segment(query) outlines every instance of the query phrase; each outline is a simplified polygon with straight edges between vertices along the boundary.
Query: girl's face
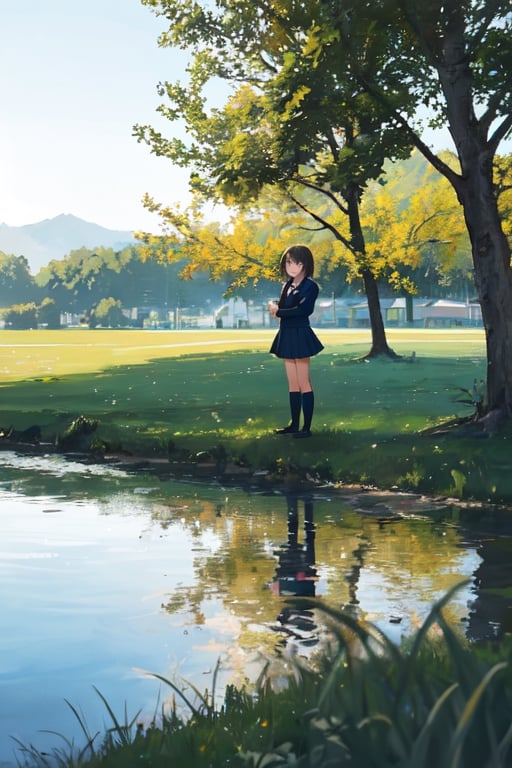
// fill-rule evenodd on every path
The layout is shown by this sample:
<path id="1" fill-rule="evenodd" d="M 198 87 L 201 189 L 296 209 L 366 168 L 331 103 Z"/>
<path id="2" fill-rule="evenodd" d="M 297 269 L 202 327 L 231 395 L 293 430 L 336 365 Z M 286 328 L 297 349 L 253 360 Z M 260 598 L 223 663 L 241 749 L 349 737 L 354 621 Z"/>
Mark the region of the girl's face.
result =
<path id="1" fill-rule="evenodd" d="M 287 275 L 295 281 L 300 280 L 304 277 L 304 263 L 294 261 L 292 258 L 287 256 L 285 260 L 285 266 Z"/>

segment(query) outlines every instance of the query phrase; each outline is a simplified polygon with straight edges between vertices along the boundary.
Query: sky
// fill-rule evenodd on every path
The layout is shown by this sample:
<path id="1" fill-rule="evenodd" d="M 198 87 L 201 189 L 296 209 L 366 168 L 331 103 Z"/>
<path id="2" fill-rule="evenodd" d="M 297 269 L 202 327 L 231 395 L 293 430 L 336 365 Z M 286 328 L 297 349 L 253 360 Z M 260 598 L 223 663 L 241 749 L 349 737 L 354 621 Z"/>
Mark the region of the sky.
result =
<path id="1" fill-rule="evenodd" d="M 159 81 L 180 79 L 184 75 L 186 62 L 183 52 L 159 48 L 156 40 L 167 24 L 138 0 L 27 0 L 2 3 L 2 45 L 0 49 L 0 98 L 2 106 L 0 125 L 0 222 L 14 227 L 34 223 L 66 213 L 111 229 L 158 231 L 158 217 L 145 210 L 140 200 L 146 192 L 164 205 L 188 201 L 187 170 L 173 167 L 168 159 L 155 157 L 146 144 L 139 144 L 132 135 L 133 124 L 151 124 L 169 137 L 177 128 L 156 113 L 160 100 L 156 88 Z M 436 150 L 451 146 L 447 132 L 428 141 Z"/>
<path id="2" fill-rule="evenodd" d="M 179 79 L 185 72 L 186 60 L 183 52 L 158 47 L 157 39 L 167 22 L 137 0 L 24 0 L 20 2 L 4 2 L 2 9 L 2 45 L 0 49 L 0 102 L 2 106 L 0 125 L 0 222 L 12 226 L 31 224 L 63 214 L 70 214 L 111 229 L 159 231 L 159 217 L 145 210 L 140 200 L 146 192 L 164 205 L 188 201 L 188 171 L 172 166 L 169 160 L 152 155 L 147 144 L 139 144 L 131 134 L 134 123 L 151 124 L 169 136 L 177 128 L 156 113 L 160 100 L 156 90 L 159 81 Z"/>
<path id="3" fill-rule="evenodd" d="M 173 167 L 168 160 L 151 155 L 149 146 L 137 143 L 131 132 L 134 123 L 151 124 L 169 131 L 173 126 L 155 113 L 160 100 L 155 88 L 160 80 L 176 80 L 184 70 L 183 53 L 157 47 L 157 38 L 167 22 L 137 0 L 26 0 L 2 4 L 2 45 L 0 49 L 0 98 L 2 106 L 0 125 L 0 223 L 16 226 L 34 223 L 65 213 L 113 229 L 158 231 L 158 217 L 144 209 L 140 200 L 146 191 L 161 203 L 187 202 L 187 172 Z"/>

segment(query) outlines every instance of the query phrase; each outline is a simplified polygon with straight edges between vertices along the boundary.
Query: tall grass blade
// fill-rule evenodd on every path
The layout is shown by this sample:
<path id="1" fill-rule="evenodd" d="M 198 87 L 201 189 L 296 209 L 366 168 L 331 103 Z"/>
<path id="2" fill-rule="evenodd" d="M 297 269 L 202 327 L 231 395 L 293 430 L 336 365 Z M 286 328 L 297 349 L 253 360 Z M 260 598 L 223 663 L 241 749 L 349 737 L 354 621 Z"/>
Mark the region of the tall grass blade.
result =
<path id="1" fill-rule="evenodd" d="M 429 740 L 436 723 L 438 717 L 444 705 L 449 698 L 458 687 L 458 683 L 455 682 L 444 691 L 438 698 L 430 711 L 426 721 L 419 734 L 413 746 L 411 757 L 410 764 L 417 767 L 426 765 L 426 760 L 429 744 Z"/>
<path id="2" fill-rule="evenodd" d="M 111 719 L 114 726 L 113 730 L 118 736 L 121 744 L 126 746 L 130 744 L 132 740 L 132 729 L 140 713 L 140 709 L 136 714 L 132 720 L 128 722 L 127 714 L 125 709 L 125 721 L 122 725 L 117 718 L 112 708 L 103 694 L 93 685 L 95 691 L 101 699 Z"/>
<path id="3" fill-rule="evenodd" d="M 156 673 L 152 673 L 152 677 L 159 680 L 172 689 L 185 704 L 192 714 L 197 717 L 201 717 L 201 712 L 200 708 L 196 707 L 193 703 L 177 685 L 167 678 Z M 187 685 L 192 689 L 204 707 L 208 710 L 209 704 L 206 696 L 201 693 L 195 686 L 187 681 Z"/>
<path id="4" fill-rule="evenodd" d="M 70 708 L 80 727 L 85 737 L 87 745 L 89 748 L 93 749 L 93 744 L 95 740 L 99 734 L 99 732 L 92 736 L 87 725 L 84 717 L 78 710 L 69 700 L 65 699 L 66 705 Z"/>
<path id="5" fill-rule="evenodd" d="M 475 714 L 477 707 L 493 678 L 502 670 L 508 666 L 508 662 L 499 662 L 490 669 L 476 688 L 466 704 L 457 724 L 457 726 L 453 735 L 450 750 L 452 757 L 450 764 L 451 768 L 464 768 L 461 763 L 462 753 L 466 736 Z"/>
<path id="6" fill-rule="evenodd" d="M 412 647 L 405 662 L 401 666 L 402 673 L 400 681 L 397 687 L 397 707 L 403 699 L 419 656 L 420 651 L 425 642 L 429 629 L 439 620 L 442 610 L 451 600 L 457 592 L 470 582 L 466 579 L 453 586 L 443 597 L 434 604 L 427 617 L 416 634 Z"/>
<path id="7" fill-rule="evenodd" d="M 444 642 L 455 667 L 454 673 L 464 694 L 469 697 L 474 687 L 475 679 L 475 675 L 479 674 L 478 667 L 475 657 L 470 655 L 453 629 L 448 623 L 441 612 L 438 617 L 438 623 L 443 635 Z"/>
<path id="8" fill-rule="evenodd" d="M 497 764 L 504 764 L 507 752 L 509 751 L 512 743 L 512 722 L 502 739 L 497 746 L 497 755 L 499 763 Z"/>

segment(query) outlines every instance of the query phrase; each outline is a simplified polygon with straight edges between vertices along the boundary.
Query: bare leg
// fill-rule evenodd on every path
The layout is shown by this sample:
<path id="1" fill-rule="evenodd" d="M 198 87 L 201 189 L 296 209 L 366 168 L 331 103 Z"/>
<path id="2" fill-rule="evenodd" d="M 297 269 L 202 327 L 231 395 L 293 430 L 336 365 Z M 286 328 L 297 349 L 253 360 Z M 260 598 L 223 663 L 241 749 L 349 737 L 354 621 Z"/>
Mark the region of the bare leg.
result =
<path id="1" fill-rule="evenodd" d="M 300 359 L 285 359 L 285 368 L 288 381 L 289 391 L 297 391 L 304 392 L 311 391 L 312 387 L 310 379 L 310 358 L 302 358 Z"/>
<path id="2" fill-rule="evenodd" d="M 294 360 L 299 386 L 299 390 L 303 393 L 312 391 L 312 386 L 310 378 L 310 358 L 303 358 Z"/>

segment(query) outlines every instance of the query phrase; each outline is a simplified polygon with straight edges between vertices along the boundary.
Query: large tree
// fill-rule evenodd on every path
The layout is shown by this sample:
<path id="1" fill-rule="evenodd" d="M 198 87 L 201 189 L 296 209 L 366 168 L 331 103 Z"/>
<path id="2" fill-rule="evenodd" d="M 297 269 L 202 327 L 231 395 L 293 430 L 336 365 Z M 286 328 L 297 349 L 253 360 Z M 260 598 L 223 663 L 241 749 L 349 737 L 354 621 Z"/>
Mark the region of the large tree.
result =
<path id="1" fill-rule="evenodd" d="M 346 174 L 345 161 L 359 160 L 364 178 L 371 178 L 371 169 L 378 156 L 373 153 L 383 132 L 390 130 L 397 145 L 388 147 L 388 156 L 412 143 L 452 185 L 463 208 L 472 249 L 475 279 L 485 325 L 488 367 L 487 381 L 489 410 L 509 418 L 512 414 L 512 282 L 509 244 L 503 232 L 497 204 L 497 191 L 493 178 L 493 161 L 501 141 L 509 134 L 512 126 L 512 17 L 509 0 L 313 0 L 308 1 L 218 0 L 215 7 L 189 0 L 141 0 L 173 23 L 160 42 L 188 47 L 199 53 L 192 69 L 192 91 L 163 84 L 160 91 L 171 98 L 172 106 L 160 110 L 173 120 L 178 116 L 177 105 L 188 103 L 196 115 L 205 110 L 206 98 L 199 95 L 201 87 L 211 75 L 247 83 L 247 64 L 256 71 L 260 61 L 260 86 L 267 88 L 269 80 L 281 87 L 283 120 L 286 130 L 278 135 L 284 139 L 291 128 L 311 140 L 316 124 L 317 138 L 325 133 L 325 113 L 334 107 L 333 98 L 323 101 L 324 87 L 354 119 L 357 143 L 344 143 L 334 170 Z M 166 145 L 161 135 L 151 136 L 155 152 L 196 161 L 201 140 L 205 141 L 198 169 L 216 170 L 227 179 L 243 152 L 245 162 L 268 167 L 272 181 L 275 146 L 262 144 L 263 134 L 241 129 L 221 170 L 211 150 L 213 124 L 207 120 L 192 149 L 175 140 Z M 421 106 L 426 107 L 432 124 L 447 125 L 450 131 L 461 167 L 455 170 L 436 155 L 424 141 L 413 117 Z M 245 107 L 255 126 L 261 116 L 251 101 Z M 331 123 L 330 142 L 337 142 L 340 123 Z M 331 173 L 332 188 L 342 190 L 338 173 Z M 301 108 L 315 95 L 317 111 Z M 271 102 L 270 106 L 278 119 L 277 103 Z M 225 130 L 225 121 L 218 122 L 218 130 Z M 312 75 L 308 83 L 306 63 Z M 317 160 L 323 161 L 317 144 Z M 398 139 L 397 124 L 403 131 Z"/>

